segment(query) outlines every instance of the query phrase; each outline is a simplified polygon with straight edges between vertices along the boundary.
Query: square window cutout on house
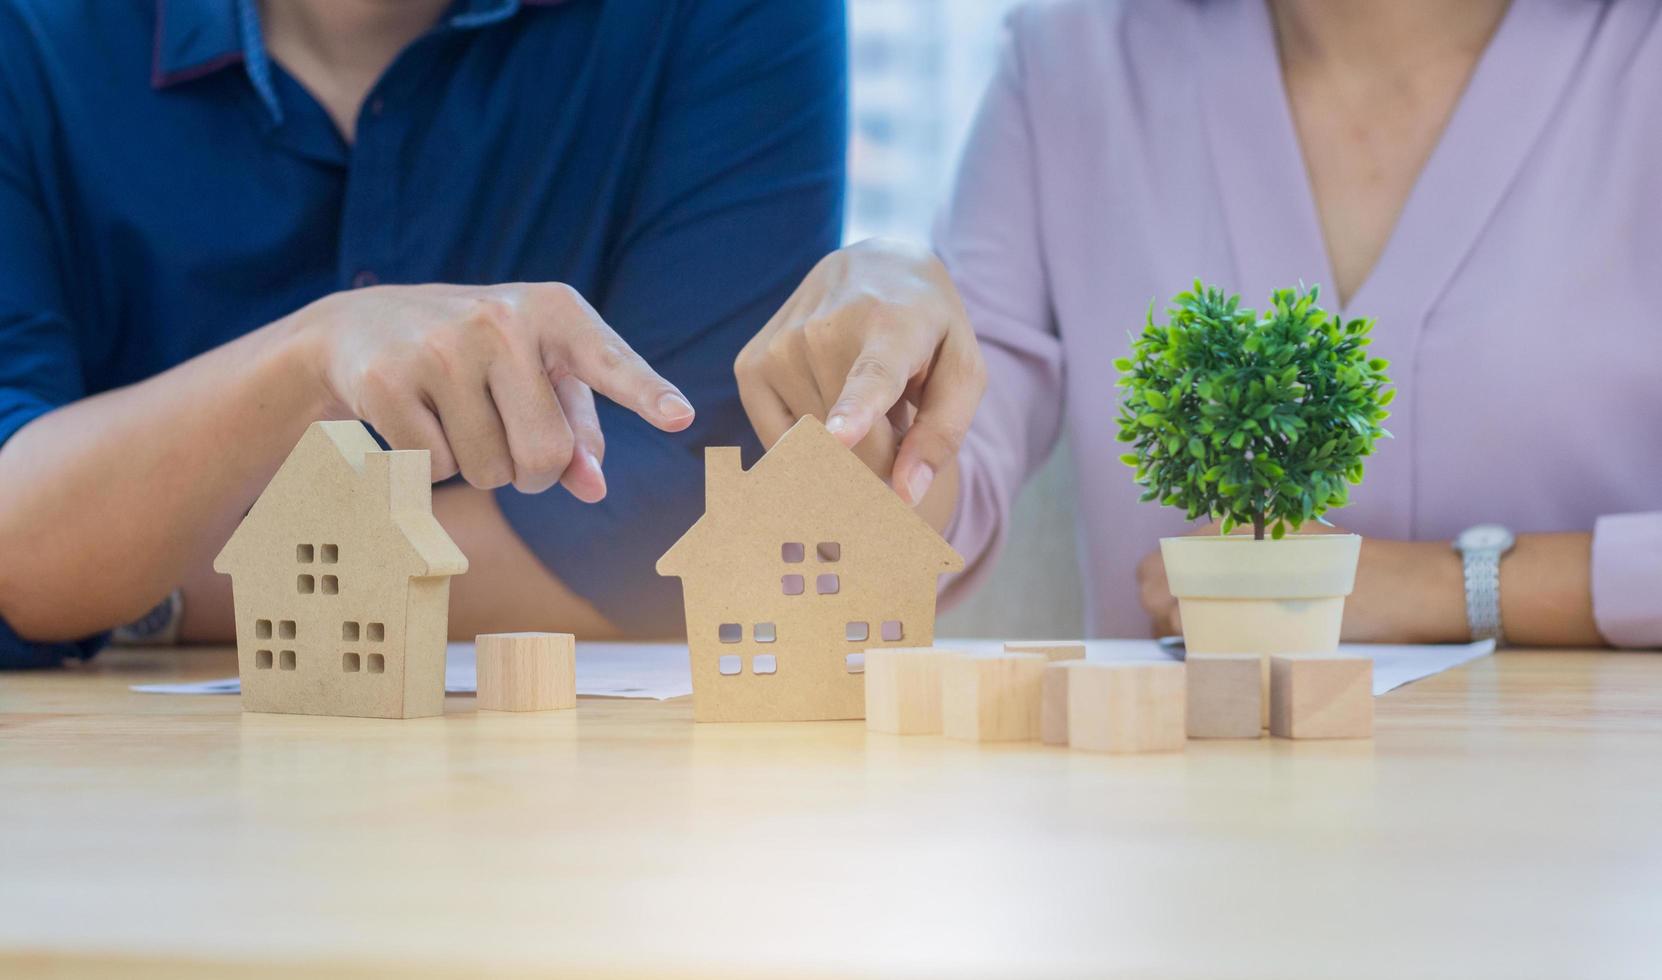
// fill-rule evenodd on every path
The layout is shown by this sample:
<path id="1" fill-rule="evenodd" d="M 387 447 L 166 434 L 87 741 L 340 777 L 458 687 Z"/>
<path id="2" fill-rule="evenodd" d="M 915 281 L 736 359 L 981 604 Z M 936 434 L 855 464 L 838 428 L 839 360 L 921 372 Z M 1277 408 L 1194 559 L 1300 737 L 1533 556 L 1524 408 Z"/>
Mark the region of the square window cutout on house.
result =
<path id="1" fill-rule="evenodd" d="M 841 547 L 839 542 L 819 542 L 816 549 L 818 560 L 827 563 L 839 561 L 841 556 Z"/>
<path id="2" fill-rule="evenodd" d="M 273 665 L 273 654 L 271 650 L 257 650 L 255 656 L 255 662 L 256 669 L 271 669 Z"/>
<path id="3" fill-rule="evenodd" d="M 357 642 L 360 638 L 360 623 L 353 621 L 345 621 L 342 626 L 342 640 L 349 642 Z"/>
<path id="4" fill-rule="evenodd" d="M 816 590 L 820 595 L 837 594 L 840 586 L 839 577 L 835 574 L 821 574 L 816 577 Z"/>
<path id="5" fill-rule="evenodd" d="M 752 657 L 752 671 L 758 675 L 770 675 L 777 673 L 777 665 L 776 656 L 772 654 L 759 654 Z"/>
<path id="6" fill-rule="evenodd" d="M 310 544 L 299 544 L 296 549 L 297 559 L 298 563 L 312 563 L 314 560 L 314 547 Z"/>
<path id="7" fill-rule="evenodd" d="M 278 623 L 278 634 L 279 638 L 288 639 L 294 639 L 297 635 L 297 630 L 296 623 L 291 620 L 283 620 Z"/>
<path id="8" fill-rule="evenodd" d="M 737 655 L 722 655 L 718 661 L 718 669 L 720 674 L 726 676 L 738 675 L 742 669 L 742 659 Z"/>
<path id="9" fill-rule="evenodd" d="M 784 562 L 791 563 L 799 563 L 805 560 L 805 547 L 803 543 L 797 542 L 788 542 L 781 545 L 781 557 Z"/>
<path id="10" fill-rule="evenodd" d="M 902 622 L 897 620 L 885 621 L 881 624 L 881 639 L 885 642 L 896 642 L 904 639 L 904 635 Z"/>
<path id="11" fill-rule="evenodd" d="M 338 545 L 334 544 L 323 544 L 321 547 L 321 562 L 331 564 L 338 563 L 339 557 L 339 552 Z"/>
<path id="12" fill-rule="evenodd" d="M 753 630 L 753 641 L 760 643 L 773 643 L 776 639 L 776 626 L 772 623 L 759 623 L 754 625 Z"/>
<path id="13" fill-rule="evenodd" d="M 383 642 L 385 638 L 385 628 L 384 623 L 376 622 L 367 623 L 367 639 L 371 642 Z"/>
<path id="14" fill-rule="evenodd" d="M 781 577 L 781 584 L 783 595 L 800 595 L 804 593 L 805 581 L 803 576 L 799 574 L 788 574 Z"/>
<path id="15" fill-rule="evenodd" d="M 266 639 L 272 637 L 272 621 L 265 619 L 257 619 L 255 625 L 255 634 L 257 639 Z"/>
<path id="16" fill-rule="evenodd" d="M 293 650 L 282 650 L 279 654 L 279 666 L 281 670 L 286 670 L 291 671 L 296 669 L 297 663 L 296 652 Z"/>
<path id="17" fill-rule="evenodd" d="M 300 594 L 311 594 L 315 592 L 315 580 L 313 575 L 302 574 L 297 577 L 297 592 Z"/>
<path id="18" fill-rule="evenodd" d="M 848 622 L 845 626 L 845 640 L 852 642 L 866 641 L 869 637 L 869 625 L 865 622 Z"/>
<path id="19" fill-rule="evenodd" d="M 859 653 L 850 653 L 845 656 L 845 663 L 847 672 L 851 674 L 863 673 L 865 664 L 865 654 L 861 652 Z"/>
<path id="20" fill-rule="evenodd" d="M 718 625 L 718 640 L 723 643 L 737 643 L 742 640 L 743 630 L 742 625 L 737 623 L 723 623 Z"/>
<path id="21" fill-rule="evenodd" d="M 342 668 L 343 672 L 359 672 L 361 668 L 360 659 L 360 655 L 355 652 L 345 652 L 342 657 Z"/>
<path id="22" fill-rule="evenodd" d="M 367 668 L 368 672 L 377 674 L 384 673 L 385 669 L 385 660 L 384 655 L 377 653 L 370 653 L 367 658 Z"/>
<path id="23" fill-rule="evenodd" d="M 322 590 L 323 594 L 334 595 L 339 593 L 338 578 L 333 575 L 323 575 L 321 580 Z"/>

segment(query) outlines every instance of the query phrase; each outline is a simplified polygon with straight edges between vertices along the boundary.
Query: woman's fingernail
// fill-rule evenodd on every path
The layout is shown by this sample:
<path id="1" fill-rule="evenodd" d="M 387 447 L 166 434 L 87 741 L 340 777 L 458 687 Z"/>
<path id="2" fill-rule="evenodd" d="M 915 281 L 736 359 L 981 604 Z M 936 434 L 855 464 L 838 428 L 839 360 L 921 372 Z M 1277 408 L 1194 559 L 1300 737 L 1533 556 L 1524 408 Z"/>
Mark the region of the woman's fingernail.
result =
<path id="1" fill-rule="evenodd" d="M 692 417 L 695 413 L 692 405 L 679 393 L 672 392 L 663 394 L 656 405 L 661 415 L 669 421 L 678 421 Z"/>
<path id="2" fill-rule="evenodd" d="M 600 466 L 600 460 L 591 452 L 586 452 L 582 454 L 588 457 L 588 465 L 595 473 L 595 487 L 600 488 L 600 493 L 595 494 L 595 501 L 607 495 L 607 474 Z"/>
<path id="3" fill-rule="evenodd" d="M 580 491 L 574 489 L 574 494 L 587 503 L 595 503 L 604 498 L 607 492 L 606 480 L 597 457 L 591 451 L 583 450 L 577 471 L 571 483 L 584 489 Z M 582 475 L 580 471 L 583 467 L 591 471 L 588 476 Z"/>
<path id="4" fill-rule="evenodd" d="M 827 420 L 826 427 L 827 431 L 833 434 L 839 434 L 847 428 L 848 422 L 846 416 L 839 414 L 834 414 Z"/>
<path id="5" fill-rule="evenodd" d="M 920 463 L 915 466 L 913 473 L 907 483 L 910 502 L 914 505 L 918 504 L 926 494 L 932 483 L 935 475 L 933 470 L 928 464 Z"/>

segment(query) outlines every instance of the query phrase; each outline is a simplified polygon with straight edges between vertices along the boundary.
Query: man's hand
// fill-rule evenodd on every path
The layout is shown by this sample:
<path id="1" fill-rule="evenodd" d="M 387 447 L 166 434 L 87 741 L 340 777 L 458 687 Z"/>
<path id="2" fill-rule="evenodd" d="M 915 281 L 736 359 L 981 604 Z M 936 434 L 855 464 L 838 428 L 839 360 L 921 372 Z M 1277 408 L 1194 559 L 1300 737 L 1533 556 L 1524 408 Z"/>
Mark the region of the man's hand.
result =
<path id="1" fill-rule="evenodd" d="M 557 283 L 521 283 L 479 287 L 436 285 L 374 287 L 330 295 L 296 314 L 315 342 L 321 375 L 335 415 L 365 419 L 396 449 L 428 449 L 435 482 L 459 472 L 472 485 L 486 490 L 511 483 L 522 492 L 540 492 L 561 481 L 577 498 L 593 503 L 605 495 L 604 446 L 592 395 L 595 389 L 664 431 L 679 431 L 691 424 L 695 412 L 685 396 L 648 366 L 573 288 Z"/>
<path id="2" fill-rule="evenodd" d="M 395 448 L 429 450 L 435 480 L 459 472 L 478 488 L 514 485 L 535 492 L 561 481 L 581 500 L 604 496 L 603 451 L 591 387 L 668 432 L 687 428 L 695 414 L 683 395 L 657 374 L 570 288 L 556 284 L 508 284 L 486 287 L 436 285 L 376 287 L 332 295 L 143 381 L 84 398 L 31 420 L 0 447 L 0 555 L 32 554 L 30 563 L 0 563 L 0 614 L 22 637 L 43 642 L 81 637 L 139 617 L 169 589 L 205 568 L 310 423 L 320 418 L 364 418 Z M 142 519 L 134 519 L 134 499 L 143 500 Z"/>
<path id="3" fill-rule="evenodd" d="M 742 403 L 763 445 L 770 446 L 802 415 L 818 416 L 843 443 L 851 447 L 912 506 L 921 502 L 939 473 L 952 466 L 985 387 L 985 369 L 966 312 L 942 263 L 926 250 L 909 244 L 873 239 L 834 252 L 819 263 L 781 309 L 743 349 L 734 364 Z"/>
<path id="4" fill-rule="evenodd" d="M 1344 642 L 1419 643 L 1463 642 L 1470 637 L 1465 617 L 1463 572 L 1459 557 L 1447 543 L 1397 541 L 1363 538 L 1354 591 L 1346 600 L 1342 631 Z M 1157 549 L 1144 557 L 1138 565 L 1139 596 L 1157 637 L 1182 633 L 1178 602 L 1170 592 L 1161 554 Z M 1308 523 L 1301 533 L 1343 533 L 1338 529 Z M 1216 523 L 1193 532 L 1199 534 L 1217 534 Z"/>

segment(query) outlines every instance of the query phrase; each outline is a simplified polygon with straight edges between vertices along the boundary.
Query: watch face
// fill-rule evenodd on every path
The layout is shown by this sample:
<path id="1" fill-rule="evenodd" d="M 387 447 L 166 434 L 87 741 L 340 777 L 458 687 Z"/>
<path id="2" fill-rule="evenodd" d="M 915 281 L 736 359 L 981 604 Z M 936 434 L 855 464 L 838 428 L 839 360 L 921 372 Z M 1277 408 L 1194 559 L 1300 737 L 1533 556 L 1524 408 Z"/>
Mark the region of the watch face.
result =
<path id="1" fill-rule="evenodd" d="M 1492 524 L 1476 525 L 1464 531 L 1457 540 L 1458 547 L 1462 550 L 1476 550 L 1481 551 L 1509 549 L 1514 542 L 1514 537 L 1508 529 L 1500 525 Z"/>

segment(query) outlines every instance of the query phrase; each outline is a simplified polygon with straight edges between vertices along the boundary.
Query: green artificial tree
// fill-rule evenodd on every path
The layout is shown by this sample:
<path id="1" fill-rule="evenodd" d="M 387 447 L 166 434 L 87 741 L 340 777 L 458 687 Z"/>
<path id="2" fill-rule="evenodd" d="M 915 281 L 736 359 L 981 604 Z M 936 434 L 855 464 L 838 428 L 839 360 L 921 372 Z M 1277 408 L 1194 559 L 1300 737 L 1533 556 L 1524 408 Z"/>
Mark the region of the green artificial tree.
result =
<path id="1" fill-rule="evenodd" d="M 1347 501 L 1348 485 L 1361 482 L 1364 458 L 1372 453 L 1396 390 L 1387 390 L 1386 360 L 1367 356 L 1372 320 L 1356 318 L 1343 323 L 1317 305 L 1317 288 L 1277 290 L 1262 316 L 1240 305 L 1240 298 L 1198 281 L 1173 299 L 1166 324 L 1155 324 L 1152 305 L 1142 334 L 1133 340 L 1131 357 L 1115 360 L 1124 392 L 1118 417 L 1119 439 L 1136 447 L 1120 459 L 1136 469 L 1135 481 L 1147 489 L 1141 499 L 1184 509 L 1189 519 L 1220 519 L 1223 534 L 1249 524 L 1260 541 L 1268 534 L 1275 539 Z"/>

